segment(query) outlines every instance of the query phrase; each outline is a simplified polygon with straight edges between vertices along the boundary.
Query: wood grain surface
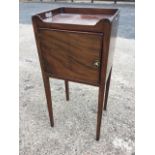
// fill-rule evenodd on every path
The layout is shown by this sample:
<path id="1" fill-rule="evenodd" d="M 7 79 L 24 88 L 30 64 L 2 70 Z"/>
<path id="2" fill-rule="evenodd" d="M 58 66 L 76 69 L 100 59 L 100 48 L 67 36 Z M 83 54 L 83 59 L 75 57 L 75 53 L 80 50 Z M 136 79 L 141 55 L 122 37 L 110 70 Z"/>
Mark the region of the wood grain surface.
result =
<path id="1" fill-rule="evenodd" d="M 39 34 L 41 49 L 41 53 L 43 57 L 44 66 L 46 71 L 56 76 L 61 77 L 72 80 L 76 80 L 76 79 L 83 82 L 95 83 L 99 83 L 99 69 L 101 68 L 96 67 L 94 64 L 96 60 L 100 60 L 100 54 L 101 50 L 102 36 L 101 34 L 93 33 L 89 33 L 62 31 L 58 31 L 46 29 L 41 29 L 39 30 Z"/>

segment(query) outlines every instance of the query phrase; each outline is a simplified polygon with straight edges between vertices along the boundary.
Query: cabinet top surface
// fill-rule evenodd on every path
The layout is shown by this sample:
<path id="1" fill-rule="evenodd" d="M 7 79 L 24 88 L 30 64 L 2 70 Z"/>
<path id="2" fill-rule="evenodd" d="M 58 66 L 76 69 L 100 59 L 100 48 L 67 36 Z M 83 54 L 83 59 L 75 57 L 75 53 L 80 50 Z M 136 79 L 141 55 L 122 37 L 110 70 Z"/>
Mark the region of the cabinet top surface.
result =
<path id="1" fill-rule="evenodd" d="M 108 18 L 111 16 L 109 15 L 104 15 L 100 14 L 102 15 L 96 14 L 84 14 L 68 13 L 62 13 L 55 15 L 48 18 L 46 18 L 43 20 L 44 22 L 57 23 L 73 24 L 82 25 L 94 25 L 102 19 Z"/>
<path id="2" fill-rule="evenodd" d="M 46 11 L 35 15 L 38 16 L 43 23 L 60 24 L 58 25 L 65 24 L 83 25 L 93 26 L 100 22 L 100 21 L 105 19 L 112 20 L 113 20 L 118 13 L 119 12 L 118 9 L 112 9 L 88 8 L 71 8 L 61 7 L 63 8 L 59 8 L 52 10 Z"/>

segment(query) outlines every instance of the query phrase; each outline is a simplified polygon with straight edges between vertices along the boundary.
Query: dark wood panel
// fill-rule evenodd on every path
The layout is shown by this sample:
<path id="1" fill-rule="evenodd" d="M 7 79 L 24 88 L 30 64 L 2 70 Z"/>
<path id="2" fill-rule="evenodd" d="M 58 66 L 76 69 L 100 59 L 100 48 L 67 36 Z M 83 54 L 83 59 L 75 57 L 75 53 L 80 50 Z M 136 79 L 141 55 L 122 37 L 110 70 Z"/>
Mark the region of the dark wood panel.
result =
<path id="1" fill-rule="evenodd" d="M 100 61 L 101 44 L 102 40 L 102 36 L 101 34 L 93 33 L 82 33 L 63 31 L 58 31 L 45 29 L 41 29 L 39 30 L 39 34 L 41 49 L 41 53 L 43 57 L 43 60 L 46 72 L 53 74 L 55 76 L 67 78 L 74 80 L 79 80 L 83 82 L 95 83 L 99 83 L 99 68 L 94 65 L 95 61 L 98 60 Z"/>
<path id="2" fill-rule="evenodd" d="M 113 60 L 115 48 L 115 46 L 117 35 L 118 26 L 119 18 L 119 14 L 113 21 L 111 25 L 110 41 L 109 49 L 108 60 L 107 67 L 107 71 L 106 80 L 108 77 L 113 64 Z"/>

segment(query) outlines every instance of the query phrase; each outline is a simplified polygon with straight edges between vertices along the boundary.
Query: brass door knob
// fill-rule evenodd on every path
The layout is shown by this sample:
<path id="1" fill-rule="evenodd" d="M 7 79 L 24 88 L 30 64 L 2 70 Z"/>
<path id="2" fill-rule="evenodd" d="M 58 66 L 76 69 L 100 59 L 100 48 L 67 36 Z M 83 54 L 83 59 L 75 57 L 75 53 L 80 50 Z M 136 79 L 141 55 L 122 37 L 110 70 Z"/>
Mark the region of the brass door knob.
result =
<path id="1" fill-rule="evenodd" d="M 99 60 L 95 60 L 93 64 L 95 67 L 99 68 L 100 66 L 100 61 Z"/>

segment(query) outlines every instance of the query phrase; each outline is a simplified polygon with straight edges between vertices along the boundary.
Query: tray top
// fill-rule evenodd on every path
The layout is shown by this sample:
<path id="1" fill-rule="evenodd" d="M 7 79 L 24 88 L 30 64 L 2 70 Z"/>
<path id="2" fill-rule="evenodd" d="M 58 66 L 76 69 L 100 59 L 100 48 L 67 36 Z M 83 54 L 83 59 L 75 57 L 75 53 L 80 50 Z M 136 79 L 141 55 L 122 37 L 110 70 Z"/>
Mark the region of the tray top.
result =
<path id="1" fill-rule="evenodd" d="M 50 10 L 39 13 L 33 16 L 32 17 L 32 21 L 35 22 L 38 28 L 58 29 L 66 30 L 79 31 L 84 31 L 99 32 L 103 32 L 103 27 L 104 23 L 108 23 L 111 24 L 114 20 L 114 19 L 118 20 L 117 16 L 119 15 L 119 11 L 118 9 L 114 9 L 94 8 L 70 8 L 62 7 L 52 10 Z"/>
<path id="2" fill-rule="evenodd" d="M 108 15 L 98 14 L 84 14 L 68 13 L 60 13 L 58 14 L 57 14 L 53 16 L 46 18 L 43 20 L 44 22 L 53 23 L 57 23 L 62 24 L 60 23 L 69 24 L 84 25 L 94 25 L 102 19 L 107 18 L 108 18 L 111 16 L 107 14 Z"/>

